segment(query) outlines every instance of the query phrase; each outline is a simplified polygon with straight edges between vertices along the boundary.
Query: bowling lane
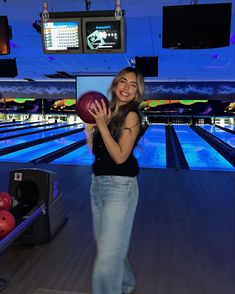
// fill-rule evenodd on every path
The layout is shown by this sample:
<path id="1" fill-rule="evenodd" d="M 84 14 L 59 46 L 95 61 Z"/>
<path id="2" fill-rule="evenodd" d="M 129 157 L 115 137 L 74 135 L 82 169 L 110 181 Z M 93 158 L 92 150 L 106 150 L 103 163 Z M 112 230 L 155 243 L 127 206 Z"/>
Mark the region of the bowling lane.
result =
<path id="1" fill-rule="evenodd" d="M 200 127 L 204 129 L 218 138 L 232 147 L 234 147 L 235 149 L 235 135 L 217 127 L 213 125 L 200 125 Z"/>
<path id="2" fill-rule="evenodd" d="M 60 129 L 50 130 L 44 132 L 38 133 L 31 135 L 26 135 L 22 137 L 10 139 L 8 140 L 4 140 L 0 142 L 0 150 L 4 148 L 17 145 L 23 143 L 33 141 L 33 140 L 45 138 L 49 136 L 60 134 L 77 129 L 80 129 L 81 127 L 77 125 L 73 126 L 67 125 L 69 126 Z"/>
<path id="3" fill-rule="evenodd" d="M 16 135 L 20 135 L 24 134 L 27 135 L 29 133 L 33 131 L 42 130 L 48 130 L 52 128 L 61 126 L 66 125 L 67 125 L 67 123 L 63 123 L 47 124 L 43 123 L 45 124 L 43 124 L 36 126 L 32 129 L 25 129 L 13 130 L 10 132 L 5 133 L 1 134 L 0 135 L 0 139 L 7 137 Z"/>
<path id="4" fill-rule="evenodd" d="M 147 168 L 166 168 L 166 153 L 165 130 L 165 125 L 153 125 L 149 126 L 144 135 L 140 140 L 134 151 L 134 154 L 138 160 L 139 164 L 140 167 Z"/>
<path id="5" fill-rule="evenodd" d="M 30 123 L 31 122 L 16 121 L 1 121 L 0 124 L 0 128 L 1 130 L 3 126 L 4 127 L 14 125 L 21 125 Z"/>
<path id="6" fill-rule="evenodd" d="M 23 128 L 24 126 L 27 127 L 31 127 L 31 126 L 33 127 L 39 125 L 45 124 L 45 121 L 44 123 L 40 122 L 32 122 L 28 123 L 17 124 L 9 126 L 4 126 L 0 128 L 0 130 L 1 132 L 6 131 L 14 130 L 18 128 Z"/>
<path id="7" fill-rule="evenodd" d="M 187 125 L 175 125 L 174 127 L 190 169 L 203 170 L 229 170 L 235 171 L 235 168 Z M 165 131 L 165 125 L 150 125 L 136 147 L 134 153 L 138 160 L 140 167 L 147 168 L 166 168 L 166 154 Z M 19 151 L 1 156 L 0 161 L 5 162 L 27 162 L 42 156 L 73 143 L 86 138 L 84 132 L 79 132 L 79 133 L 71 135 L 49 142 L 42 143 Z M 88 145 L 85 145 L 51 162 L 51 164 L 80 165 L 91 165 L 94 159 L 93 155 L 89 149 Z M 9 144 L 14 145 L 34 140 L 39 138 L 43 138 L 50 135 L 61 133 L 78 128 L 77 126 L 69 126 L 62 129 L 44 132 L 37 135 L 24 136 L 20 139 L 6 140 L 5 145 L 10 146 Z M 6 147 L 2 145 L 4 141 L 0 143 L 1 148 Z"/>
<path id="8" fill-rule="evenodd" d="M 64 137 L 51 141 L 43 143 L 30 147 L 11 153 L 0 156 L 0 162 L 28 162 L 47 154 L 48 154 L 71 144 L 82 140 L 86 137 L 84 132 L 80 132 L 75 134 Z"/>
<path id="9" fill-rule="evenodd" d="M 165 149 L 166 151 L 165 136 L 165 125 L 151 125 L 146 131 L 143 137 L 140 139 L 139 143 L 135 149 L 134 153 L 139 162 L 140 167 L 153 168 L 166 168 L 166 154 Z M 82 147 L 51 162 L 53 164 L 79 165 L 88 165 L 92 164 L 93 160 L 93 156 L 87 145 Z"/>
<path id="10" fill-rule="evenodd" d="M 93 163 L 94 157 L 88 145 L 87 144 L 83 146 L 51 162 L 49 163 L 54 164 L 75 165 L 90 165 Z"/>
<path id="11" fill-rule="evenodd" d="M 205 141 L 187 125 L 174 125 L 175 130 L 187 161 L 190 169 L 195 170 L 203 170 L 201 169 L 210 170 L 222 170 L 235 171 L 235 168 L 221 155 L 212 147 Z"/>
<path id="12" fill-rule="evenodd" d="M 223 125 L 221 126 L 227 129 L 235 131 L 235 125 Z"/>
<path id="13" fill-rule="evenodd" d="M 27 121 L 23 120 L 16 120 L 14 121 L 0 121 L 0 127 L 4 126 L 17 125 L 21 125 L 33 123 L 37 123 L 41 122 L 41 123 L 45 122 L 44 123 L 48 121 L 42 120 L 25 120 Z"/>

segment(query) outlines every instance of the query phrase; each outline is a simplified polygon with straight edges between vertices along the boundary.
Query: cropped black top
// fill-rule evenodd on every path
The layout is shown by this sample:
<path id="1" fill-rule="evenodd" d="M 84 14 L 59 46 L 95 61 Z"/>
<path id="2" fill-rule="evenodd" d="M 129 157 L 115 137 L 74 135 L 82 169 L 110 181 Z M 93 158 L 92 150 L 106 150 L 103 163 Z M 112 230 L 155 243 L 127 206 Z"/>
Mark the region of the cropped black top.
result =
<path id="1" fill-rule="evenodd" d="M 114 161 L 109 154 L 104 143 L 101 135 L 99 131 L 94 135 L 93 142 L 93 152 L 95 156 L 95 160 L 92 166 L 93 172 L 96 176 L 101 175 L 109 175 L 128 176 L 132 177 L 136 176 L 139 172 L 139 168 L 137 159 L 133 156 L 133 150 L 130 155 L 124 163 L 120 164 L 115 163 Z"/>

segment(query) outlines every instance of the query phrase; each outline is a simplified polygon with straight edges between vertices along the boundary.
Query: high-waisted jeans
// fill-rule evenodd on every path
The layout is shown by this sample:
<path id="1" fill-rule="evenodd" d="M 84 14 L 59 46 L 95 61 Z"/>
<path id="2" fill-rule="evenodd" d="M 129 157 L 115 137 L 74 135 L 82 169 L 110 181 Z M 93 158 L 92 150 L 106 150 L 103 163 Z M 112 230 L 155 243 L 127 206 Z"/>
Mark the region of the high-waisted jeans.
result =
<path id="1" fill-rule="evenodd" d="M 117 176 L 96 176 L 92 175 L 91 191 L 91 203 L 93 218 L 94 235 L 97 247 L 97 253 L 93 269 L 92 284 L 92 294 L 113 294 L 130 293 L 135 287 L 135 278 L 127 258 L 127 255 L 134 217 L 137 205 L 139 193 L 138 189 L 138 185 L 136 177 Z"/>

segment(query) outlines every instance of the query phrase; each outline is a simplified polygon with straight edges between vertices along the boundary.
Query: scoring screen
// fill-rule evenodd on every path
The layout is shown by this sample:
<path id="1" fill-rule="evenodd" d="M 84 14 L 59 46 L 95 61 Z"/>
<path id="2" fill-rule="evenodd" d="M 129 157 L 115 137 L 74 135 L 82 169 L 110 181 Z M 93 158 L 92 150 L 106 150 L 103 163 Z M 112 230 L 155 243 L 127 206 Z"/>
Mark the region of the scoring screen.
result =
<path id="1" fill-rule="evenodd" d="M 79 49 L 79 45 L 78 23 L 76 22 L 55 22 L 51 21 L 44 24 L 44 45 L 46 50 L 60 50 L 75 49 Z"/>

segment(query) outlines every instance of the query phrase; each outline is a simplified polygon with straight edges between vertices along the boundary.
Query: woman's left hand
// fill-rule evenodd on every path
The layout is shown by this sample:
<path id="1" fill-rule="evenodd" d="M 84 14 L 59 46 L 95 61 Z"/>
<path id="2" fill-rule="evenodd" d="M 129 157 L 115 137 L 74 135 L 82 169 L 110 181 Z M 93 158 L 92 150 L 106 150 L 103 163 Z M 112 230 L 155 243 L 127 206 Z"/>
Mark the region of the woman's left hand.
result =
<path id="1" fill-rule="evenodd" d="M 98 128 L 102 125 L 107 125 L 107 124 L 111 117 L 111 112 L 109 108 L 107 108 L 105 103 L 103 99 L 102 99 L 100 104 L 97 100 L 95 100 L 95 104 L 94 102 L 89 110 L 88 108 L 89 113 L 93 116 L 96 121 Z"/>

